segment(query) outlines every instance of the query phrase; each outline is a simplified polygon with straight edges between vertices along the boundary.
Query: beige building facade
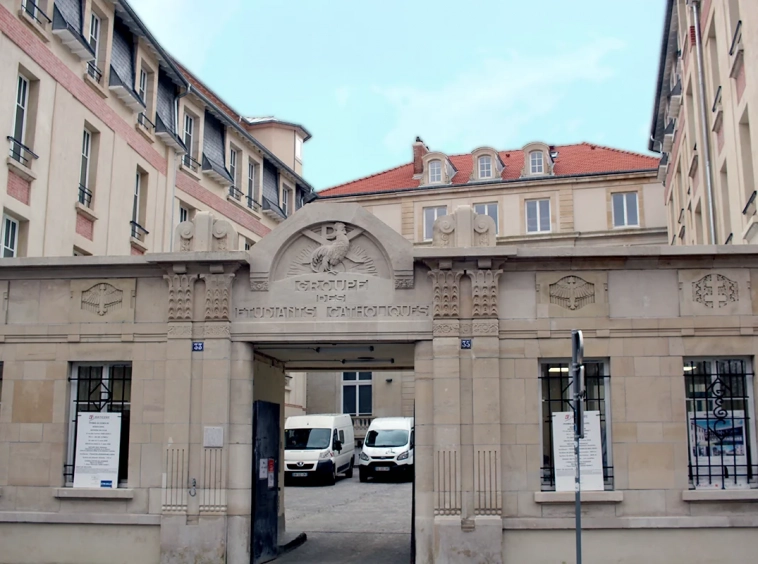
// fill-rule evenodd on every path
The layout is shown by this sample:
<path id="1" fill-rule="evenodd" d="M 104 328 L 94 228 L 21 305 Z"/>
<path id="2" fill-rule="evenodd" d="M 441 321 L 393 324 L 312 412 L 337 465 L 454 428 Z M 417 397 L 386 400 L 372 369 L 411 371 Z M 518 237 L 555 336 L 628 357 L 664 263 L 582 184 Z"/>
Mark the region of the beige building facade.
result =
<path id="1" fill-rule="evenodd" d="M 260 400 L 282 407 L 288 371 L 373 371 L 373 385 L 416 411 L 415 533 L 417 562 L 546 563 L 570 561 L 573 553 L 573 491 L 561 491 L 552 420 L 567 411 L 571 330 L 584 332 L 587 392 L 585 408 L 598 416 L 602 480 L 598 490 L 583 492 L 585 558 L 597 562 L 668 564 L 674 561 L 743 563 L 758 551 L 754 369 L 758 320 L 758 256 L 752 246 L 716 247 L 624 246 L 545 248 L 500 245 L 493 219 L 464 205 L 435 221 L 431 246 L 416 246 L 355 203 L 314 203 L 301 209 L 247 252 L 214 250 L 215 232 L 234 240 L 231 224 L 201 212 L 176 232 L 193 228 L 185 252 L 116 257 L 7 259 L 0 273 L 5 302 L 0 319 L 0 357 L 3 366 L 0 400 L 0 560 L 17 563 L 119 561 L 141 563 L 220 562 L 248 563 L 261 542 L 251 522 L 262 510 L 251 493 L 260 489 L 252 407 Z M 78 413 L 120 413 L 118 487 L 74 487 Z M 272 519 L 283 528 L 283 487 Z M 403 372 L 402 393 L 383 374 Z M 281 450 L 274 470 L 281 479 Z"/>
<path id="2" fill-rule="evenodd" d="M 664 183 L 669 241 L 672 245 L 710 244 L 755 244 L 758 233 L 758 217 L 756 211 L 758 132 L 758 4 L 751 0 L 668 0 L 665 4 L 665 19 L 657 86 L 649 148 L 661 154 L 658 177 Z"/>
<path id="3" fill-rule="evenodd" d="M 302 145 L 311 135 L 300 126 L 274 119 L 256 120 L 242 117 L 164 51 L 125 0 L 1 0 L 0 11 L 0 129 L 6 132 L 8 148 L 5 166 L 0 169 L 3 256 L 129 255 L 179 250 L 183 239 L 175 237 L 175 225 L 192 218 L 196 211 L 210 211 L 229 220 L 239 236 L 229 249 L 247 249 L 303 204 L 304 197 L 312 191 L 302 175 Z"/>

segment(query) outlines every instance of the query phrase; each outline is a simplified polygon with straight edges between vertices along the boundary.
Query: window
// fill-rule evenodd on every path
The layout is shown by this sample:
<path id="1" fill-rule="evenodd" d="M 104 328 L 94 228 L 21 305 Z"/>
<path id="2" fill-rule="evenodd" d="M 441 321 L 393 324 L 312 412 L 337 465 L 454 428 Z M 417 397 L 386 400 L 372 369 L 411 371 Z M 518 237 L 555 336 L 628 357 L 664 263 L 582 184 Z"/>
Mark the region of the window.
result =
<path id="1" fill-rule="evenodd" d="M 530 200 L 526 202 L 527 233 L 544 232 L 550 232 L 551 228 L 550 213 L 550 199 L 543 199 L 541 200 Z"/>
<path id="2" fill-rule="evenodd" d="M 180 204 L 179 211 L 179 221 L 180 223 L 185 222 L 189 220 L 189 210 L 185 207 L 181 205 Z"/>
<path id="3" fill-rule="evenodd" d="M 639 226 L 638 214 L 637 192 L 630 192 L 628 193 L 615 193 L 612 196 L 614 227 Z"/>
<path id="4" fill-rule="evenodd" d="M 429 183 L 438 183 L 442 182 L 442 165 L 441 161 L 437 160 L 433 160 L 429 162 Z"/>
<path id="5" fill-rule="evenodd" d="M 543 157 L 544 158 L 542 151 L 532 151 L 530 154 L 530 170 L 531 174 L 542 174 L 544 171 Z"/>
<path id="6" fill-rule="evenodd" d="M 93 12 L 91 15 L 89 41 L 90 46 L 97 56 L 99 45 L 101 25 L 101 21 L 99 17 Z"/>
<path id="7" fill-rule="evenodd" d="M 436 219 L 446 215 L 446 206 L 439 206 L 435 207 L 423 208 L 423 226 L 424 240 L 433 240 L 433 226 Z"/>
<path id="8" fill-rule="evenodd" d="M 758 469 L 755 458 L 756 448 L 754 431 L 755 409 L 752 367 L 746 359 L 688 359 L 683 368 L 687 416 L 689 464 L 689 480 L 691 488 L 715 488 L 722 489 L 755 486 Z"/>
<path id="9" fill-rule="evenodd" d="M 18 256 L 19 223 L 20 222 L 4 214 L 3 219 L 2 233 L 3 249 L 3 258 L 10 258 Z"/>
<path id="10" fill-rule="evenodd" d="M 148 86 L 148 76 L 147 72 L 143 69 L 140 70 L 139 89 L 139 95 L 143 103 L 147 103 L 146 100 Z"/>
<path id="11" fill-rule="evenodd" d="M 494 220 L 496 228 L 495 232 L 497 234 L 499 226 L 498 223 L 498 203 L 483 203 L 481 204 L 475 204 L 474 209 L 477 214 L 490 216 Z"/>
<path id="12" fill-rule="evenodd" d="M 71 388 L 68 452 L 64 473 L 66 485 L 73 485 L 78 413 L 121 413 L 118 481 L 120 486 L 126 485 L 128 474 L 130 405 L 132 369 L 130 364 L 85 364 L 73 366 L 70 380 Z"/>
<path id="13" fill-rule="evenodd" d="M 248 200 L 248 205 L 252 208 L 252 204 L 255 199 L 255 176 L 256 170 L 254 161 L 250 160 L 249 159 L 248 166 L 247 194 Z"/>
<path id="14" fill-rule="evenodd" d="M 370 416 L 372 413 L 372 372 L 344 372 L 342 376 L 342 400 L 343 408 L 342 412 L 356 416 Z"/>
<path id="15" fill-rule="evenodd" d="M 83 134 L 82 149 L 80 171 L 80 176 L 78 200 L 81 204 L 87 207 L 91 207 L 92 193 L 90 189 L 90 177 L 91 155 L 92 135 L 87 129 L 83 129 Z"/>
<path id="16" fill-rule="evenodd" d="M 252 247 L 252 243 L 249 239 L 245 238 L 244 239 L 244 250 L 247 251 Z"/>
<path id="17" fill-rule="evenodd" d="M 138 170 L 135 179 L 135 186 L 133 202 L 133 207 L 132 222 L 139 223 L 140 195 L 141 184 L 142 180 L 142 176 Z"/>
<path id="18" fill-rule="evenodd" d="M 239 181 L 237 177 L 237 164 L 238 152 L 232 148 L 230 151 L 230 164 L 229 171 L 232 178 L 234 186 L 239 186 Z"/>
<path id="19" fill-rule="evenodd" d="M 490 155 L 484 155 L 479 157 L 478 161 L 479 169 L 479 178 L 481 179 L 492 178 L 492 160 Z"/>
<path id="20" fill-rule="evenodd" d="M 302 154 L 303 140 L 299 135 L 295 135 L 295 158 L 298 160 L 302 161 Z"/>
<path id="21" fill-rule="evenodd" d="M 145 221 L 147 194 L 147 174 L 138 168 L 135 177 L 135 184 L 133 202 L 133 208 L 131 226 L 131 236 L 139 241 L 144 242 L 145 237 L 148 233 L 144 226 Z"/>
<path id="22" fill-rule="evenodd" d="M 552 423 L 554 413 L 573 412 L 573 380 L 569 371 L 570 361 L 542 363 L 540 376 L 542 395 L 542 436 L 543 466 L 540 472 L 542 491 L 550 491 L 555 489 L 555 466 L 554 461 Z M 609 401 L 607 392 L 610 387 L 610 376 L 607 363 L 600 361 L 584 361 L 586 394 L 583 407 L 587 411 L 598 411 L 600 416 L 604 484 L 606 490 L 613 490 L 613 470 L 611 428 L 611 421 L 606 419 Z"/>
<path id="23" fill-rule="evenodd" d="M 283 188 L 282 193 L 282 209 L 286 217 L 290 216 L 290 211 L 291 191 L 289 188 Z"/>
<path id="24" fill-rule="evenodd" d="M 26 128 L 29 94 L 29 81 L 20 74 L 18 77 L 13 139 L 11 143 L 10 156 L 21 163 L 24 158 L 23 153 L 23 149 L 20 145 L 24 145 L 26 134 Z"/>
<path id="25" fill-rule="evenodd" d="M 184 128 L 184 134 L 183 141 L 186 147 L 187 151 L 184 157 L 184 165 L 190 168 L 193 168 L 192 160 L 194 156 L 194 144 L 193 146 L 194 138 L 194 117 L 187 113 L 185 113 Z"/>

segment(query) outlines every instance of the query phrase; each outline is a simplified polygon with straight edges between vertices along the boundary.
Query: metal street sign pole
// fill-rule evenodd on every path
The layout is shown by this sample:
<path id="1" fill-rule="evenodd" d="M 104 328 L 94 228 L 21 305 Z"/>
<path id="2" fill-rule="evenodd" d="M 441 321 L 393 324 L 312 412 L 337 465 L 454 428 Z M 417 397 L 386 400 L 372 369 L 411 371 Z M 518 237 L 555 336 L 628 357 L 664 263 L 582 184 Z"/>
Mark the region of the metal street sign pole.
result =
<path id="1" fill-rule="evenodd" d="M 575 471 L 575 516 L 576 526 L 576 564 L 582 564 L 581 521 L 581 482 L 580 459 L 580 439 L 584 438 L 583 399 L 585 390 L 584 385 L 584 373 L 583 356 L 584 348 L 582 331 L 578 330 L 572 330 L 572 359 L 571 370 L 573 383 L 574 431 Z"/>

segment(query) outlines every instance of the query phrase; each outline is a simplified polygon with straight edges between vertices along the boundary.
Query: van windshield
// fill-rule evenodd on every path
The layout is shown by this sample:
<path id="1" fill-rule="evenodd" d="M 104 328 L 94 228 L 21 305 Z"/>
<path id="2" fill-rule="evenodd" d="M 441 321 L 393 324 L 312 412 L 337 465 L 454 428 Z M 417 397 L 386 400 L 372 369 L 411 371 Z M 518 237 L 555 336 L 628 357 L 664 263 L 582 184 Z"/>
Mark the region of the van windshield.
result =
<path id="1" fill-rule="evenodd" d="M 365 439 L 365 445 L 369 447 L 398 447 L 406 445 L 408 441 L 409 434 L 407 430 L 399 430 L 382 429 L 378 430 L 373 430 L 369 431 Z"/>
<path id="2" fill-rule="evenodd" d="M 285 432 L 285 450 L 321 450 L 329 447 L 331 436 L 331 429 L 325 428 L 303 428 L 301 429 L 287 429 Z"/>

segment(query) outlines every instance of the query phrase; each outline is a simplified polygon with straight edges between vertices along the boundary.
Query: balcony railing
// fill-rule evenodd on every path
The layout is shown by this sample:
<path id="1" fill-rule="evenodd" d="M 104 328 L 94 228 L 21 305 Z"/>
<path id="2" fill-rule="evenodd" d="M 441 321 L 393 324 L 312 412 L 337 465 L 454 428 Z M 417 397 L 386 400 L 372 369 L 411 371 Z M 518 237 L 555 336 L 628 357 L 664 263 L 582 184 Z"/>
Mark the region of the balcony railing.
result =
<path id="1" fill-rule="evenodd" d="M 141 242 L 144 242 L 145 236 L 149 234 L 147 230 L 135 221 L 130 221 L 131 231 L 131 237 Z"/>
<path id="2" fill-rule="evenodd" d="M 717 90 L 712 108 L 712 112 L 715 113 L 719 110 L 721 106 L 722 94 L 722 86 L 719 86 Z"/>
<path id="3" fill-rule="evenodd" d="M 10 143 L 10 157 L 30 169 L 31 159 L 38 159 L 39 157 L 27 147 L 11 136 L 7 136 L 7 139 Z"/>
<path id="4" fill-rule="evenodd" d="M 252 197 L 248 195 L 246 196 L 247 202 L 247 204 L 248 208 L 252 209 L 255 211 L 260 211 L 261 207 L 261 204 Z"/>
<path id="5" fill-rule="evenodd" d="M 138 116 L 138 124 L 142 127 L 149 132 L 153 132 L 155 129 L 155 124 L 148 118 L 144 112 L 141 112 Z"/>
<path id="6" fill-rule="evenodd" d="M 741 43 L 742 37 L 742 21 L 740 20 L 737 24 L 733 37 L 730 49 L 730 56 L 734 55 L 738 49 Z"/>
<path id="7" fill-rule="evenodd" d="M 101 84 L 103 75 L 102 71 L 98 68 L 94 61 L 87 61 L 87 73 L 97 84 Z"/>
<path id="8" fill-rule="evenodd" d="M 185 154 L 182 161 L 184 166 L 192 171 L 197 173 L 201 167 L 201 163 L 194 159 L 189 154 Z"/>
<path id="9" fill-rule="evenodd" d="M 93 194 L 88 188 L 80 184 L 78 194 L 78 199 L 79 203 L 89 208 L 91 207 L 92 198 Z"/>
<path id="10" fill-rule="evenodd" d="M 233 185 L 229 187 L 229 196 L 238 201 L 240 201 L 243 196 L 243 192 Z"/>
<path id="11" fill-rule="evenodd" d="M 22 3 L 22 7 L 27 15 L 43 27 L 47 24 L 53 23 L 52 21 L 47 15 L 36 3 L 31 0 L 26 0 Z"/>

